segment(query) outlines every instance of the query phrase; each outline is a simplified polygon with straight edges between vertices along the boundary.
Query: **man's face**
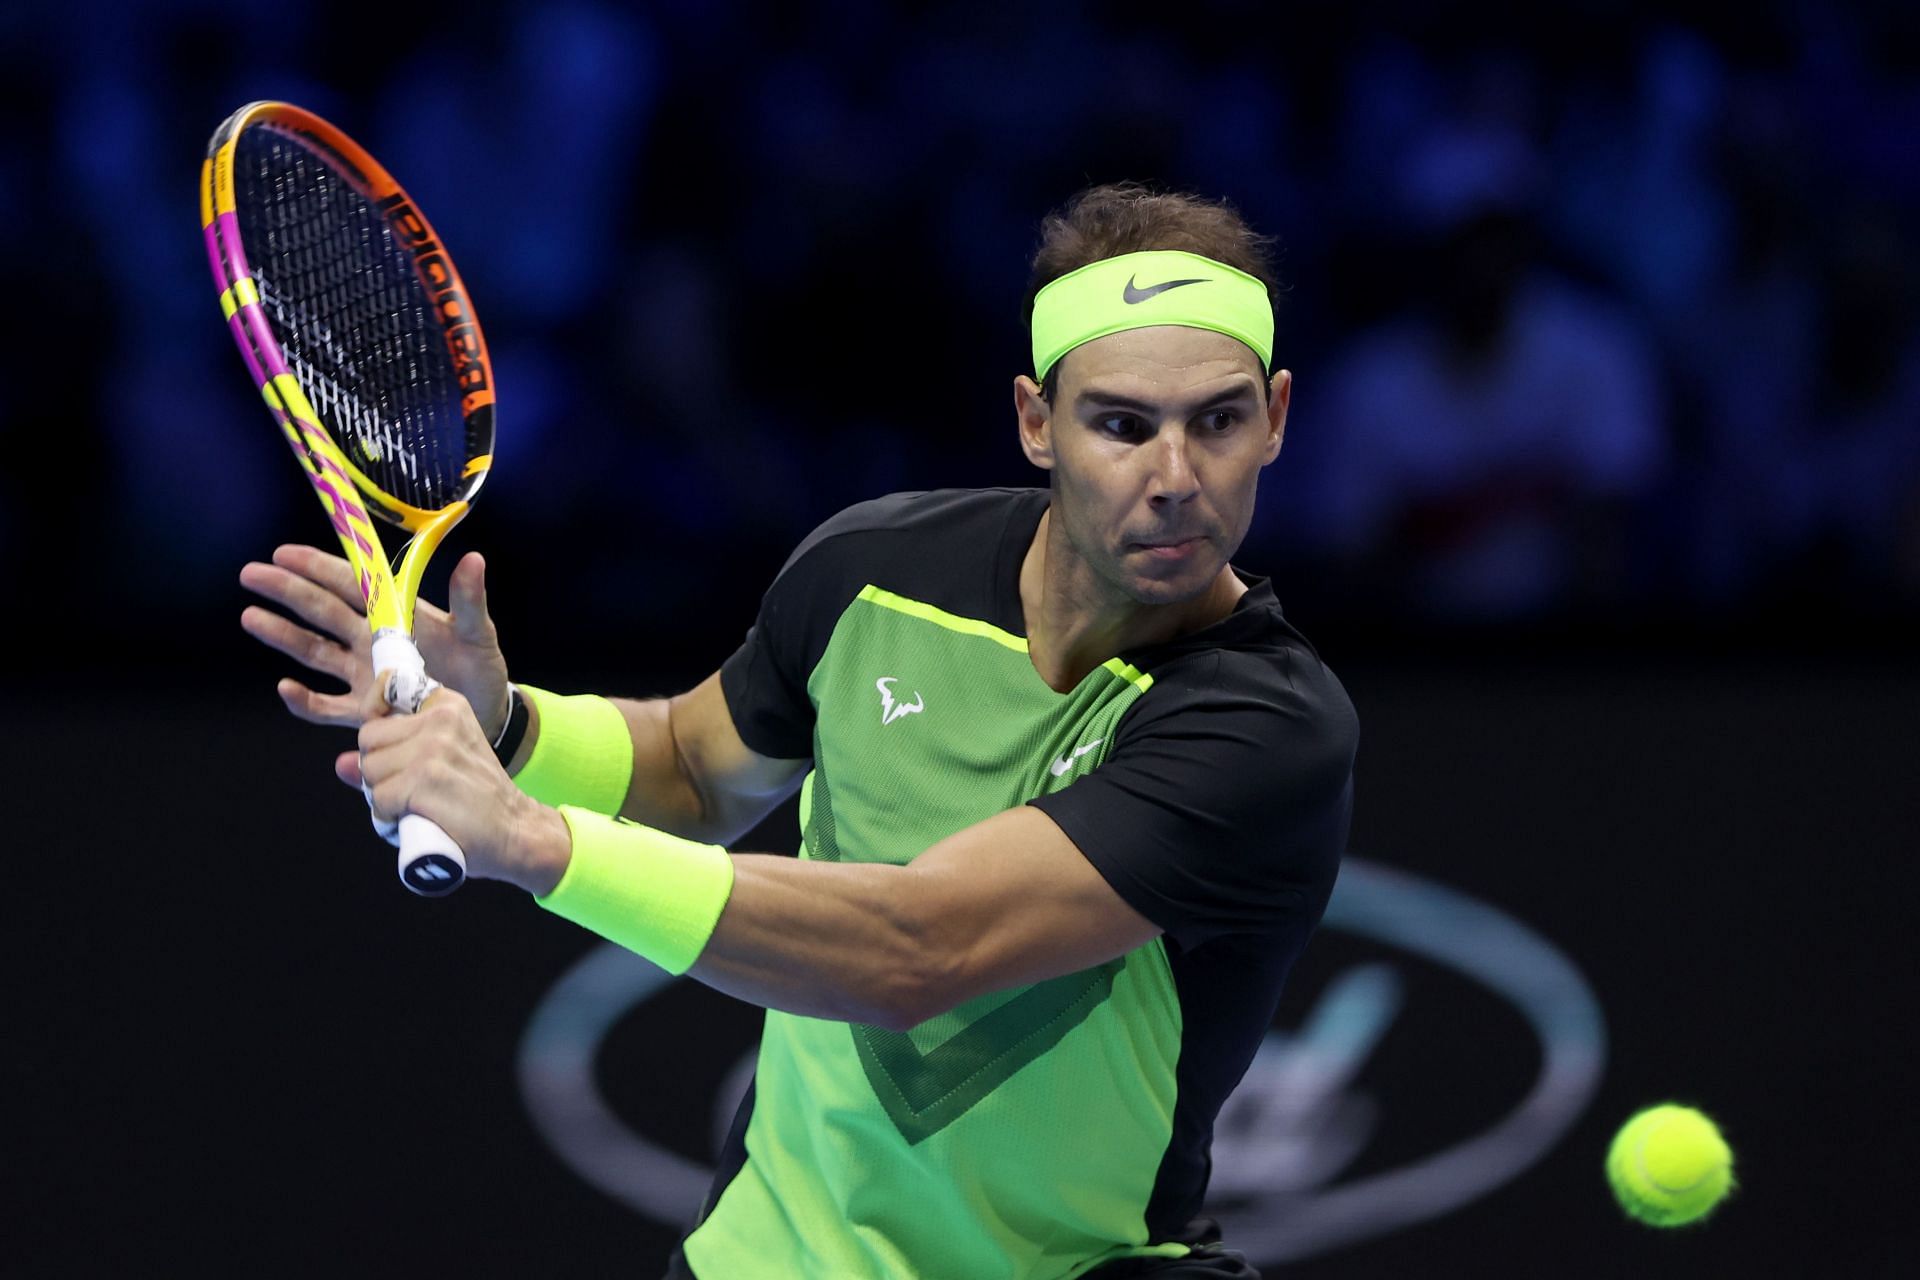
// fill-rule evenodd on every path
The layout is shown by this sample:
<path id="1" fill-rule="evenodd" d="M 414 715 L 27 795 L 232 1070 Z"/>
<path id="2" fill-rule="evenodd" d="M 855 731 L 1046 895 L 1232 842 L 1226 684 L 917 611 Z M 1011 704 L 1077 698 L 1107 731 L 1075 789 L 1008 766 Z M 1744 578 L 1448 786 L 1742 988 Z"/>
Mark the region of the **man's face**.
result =
<path id="1" fill-rule="evenodd" d="M 1291 387 L 1290 373 L 1282 370 L 1267 388 L 1258 359 L 1248 347 L 1227 335 L 1187 327 L 1159 326 L 1121 332 L 1080 345 L 1061 359 L 1054 403 L 1040 401 L 1031 378 L 1015 382 L 1023 446 L 1031 460 L 1052 472 L 1052 519 L 1095 575 L 1118 592 L 1142 604 L 1172 604 L 1195 598 L 1210 588 L 1245 537 L 1253 514 L 1259 471 L 1279 453 Z"/>

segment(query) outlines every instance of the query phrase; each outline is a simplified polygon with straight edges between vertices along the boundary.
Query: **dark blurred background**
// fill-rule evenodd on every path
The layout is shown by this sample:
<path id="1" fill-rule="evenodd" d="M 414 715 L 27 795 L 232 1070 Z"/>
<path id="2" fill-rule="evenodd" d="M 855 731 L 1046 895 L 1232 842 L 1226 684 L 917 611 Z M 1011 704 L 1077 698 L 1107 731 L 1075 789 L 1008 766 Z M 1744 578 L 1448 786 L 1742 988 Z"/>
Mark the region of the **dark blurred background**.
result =
<path id="1" fill-rule="evenodd" d="M 1019 309 L 1040 217 L 1087 183 L 1127 178 L 1229 199 L 1281 247 L 1278 359 L 1297 379 L 1287 440 L 1242 553 L 1346 681 L 1364 725 L 1354 855 L 1486 905 L 1575 976 L 1536 1008 L 1436 957 L 1462 916 L 1429 897 L 1411 926 L 1357 877 L 1293 980 L 1268 1064 L 1277 1098 L 1307 1071 L 1351 1106 L 1245 1123 L 1217 1205 L 1282 1275 L 1906 1275 L 1917 1265 L 1900 1036 L 1910 1012 L 1920 611 L 1920 9 L 1902 4 L 1552 5 L 1525 12 L 1402 3 L 1141 5 L 561 3 L 423 7 L 78 0 L 0 7 L 0 272 L 16 338 L 0 347 L 0 547 L 24 673 L 0 709 L 12 798 L 5 1269 L 40 1274 L 179 1270 L 654 1274 L 675 1231 L 586 1179 L 533 1121 L 520 1083 L 527 1026 L 592 940 L 489 885 L 432 905 L 408 899 L 328 763 L 342 737 L 288 721 L 271 691 L 286 665 L 240 634 L 239 565 L 327 531 L 224 335 L 200 245 L 195 185 L 207 135 L 243 102 L 278 97 L 319 112 L 360 140 L 414 193 L 459 261 L 492 345 L 502 418 L 496 471 L 428 582 L 480 547 L 515 674 L 551 686 L 658 695 L 690 686 L 730 653 L 792 544 L 843 505 L 898 489 L 1040 483 L 1015 447 L 1009 381 L 1029 364 Z M 612 1020 L 591 1064 L 613 1115 L 696 1165 L 710 1156 L 709 1110 L 758 1025 L 755 1012 L 683 983 Z M 1606 1138 L 1633 1108 L 1673 1094 L 1720 1115 L 1742 1156 L 1744 1191 L 1704 1229 L 1660 1237 L 1620 1220 L 1598 1177 Z M 1488 1134 L 1548 1078 L 1559 1100 L 1493 1176 L 1422 1216 L 1351 1191 Z M 1360 1009 L 1375 1034 L 1344 1077 L 1310 1048 Z M 1585 1073 L 1539 1072 L 1571 1025 Z M 741 847 L 793 849 L 790 809 Z"/>

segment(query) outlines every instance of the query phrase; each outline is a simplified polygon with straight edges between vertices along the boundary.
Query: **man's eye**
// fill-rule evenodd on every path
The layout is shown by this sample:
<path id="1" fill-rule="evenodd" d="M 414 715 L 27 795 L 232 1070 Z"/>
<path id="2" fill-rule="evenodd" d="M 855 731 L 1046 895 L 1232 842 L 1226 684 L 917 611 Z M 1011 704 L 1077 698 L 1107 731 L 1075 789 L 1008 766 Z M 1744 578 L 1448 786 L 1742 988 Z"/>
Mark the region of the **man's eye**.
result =
<path id="1" fill-rule="evenodd" d="M 1115 436 L 1130 436 L 1138 433 L 1141 428 L 1141 420 L 1135 415 L 1109 415 L 1098 420 L 1097 424 L 1104 433 Z"/>
<path id="2" fill-rule="evenodd" d="M 1217 410 L 1204 415 L 1203 422 L 1208 431 L 1223 432 L 1231 429 L 1239 422 L 1239 415 L 1237 411 L 1231 410 Z"/>

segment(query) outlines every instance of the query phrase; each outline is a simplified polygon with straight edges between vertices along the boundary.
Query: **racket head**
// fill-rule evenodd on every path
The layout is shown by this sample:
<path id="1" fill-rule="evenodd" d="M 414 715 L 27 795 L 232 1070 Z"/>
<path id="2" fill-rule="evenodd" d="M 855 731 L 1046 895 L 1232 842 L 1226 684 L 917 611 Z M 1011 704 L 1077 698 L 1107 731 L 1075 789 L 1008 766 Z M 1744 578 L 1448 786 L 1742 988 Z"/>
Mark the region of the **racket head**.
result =
<path id="1" fill-rule="evenodd" d="M 228 325 L 253 378 L 322 501 L 361 582 L 371 626 L 410 629 L 413 602 L 427 557 L 469 508 L 491 468 L 494 438 L 494 381 L 486 344 L 463 281 L 432 227 L 390 173 L 340 129 L 296 105 L 266 101 L 243 106 L 214 131 L 202 169 L 201 213 L 207 253 Z M 413 535 L 398 570 L 388 567 L 374 519 Z"/>

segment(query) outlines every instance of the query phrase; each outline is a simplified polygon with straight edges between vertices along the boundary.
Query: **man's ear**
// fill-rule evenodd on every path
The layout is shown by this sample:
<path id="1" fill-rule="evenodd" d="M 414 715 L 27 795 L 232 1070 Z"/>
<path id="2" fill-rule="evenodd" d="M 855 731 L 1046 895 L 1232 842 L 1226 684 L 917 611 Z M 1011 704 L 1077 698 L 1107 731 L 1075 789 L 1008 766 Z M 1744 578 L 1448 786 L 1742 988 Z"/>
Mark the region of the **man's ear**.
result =
<path id="1" fill-rule="evenodd" d="M 1045 471 L 1054 467 L 1051 426 L 1052 409 L 1042 394 L 1042 388 L 1030 377 L 1020 374 L 1014 381 L 1014 397 L 1020 446 L 1030 462 Z"/>
<path id="2" fill-rule="evenodd" d="M 1269 428 L 1269 439 L 1263 465 L 1273 462 L 1277 458 L 1283 443 L 1287 416 L 1290 405 L 1292 378 L 1290 370 L 1281 369 L 1276 371 L 1270 382 L 1267 409 Z"/>

